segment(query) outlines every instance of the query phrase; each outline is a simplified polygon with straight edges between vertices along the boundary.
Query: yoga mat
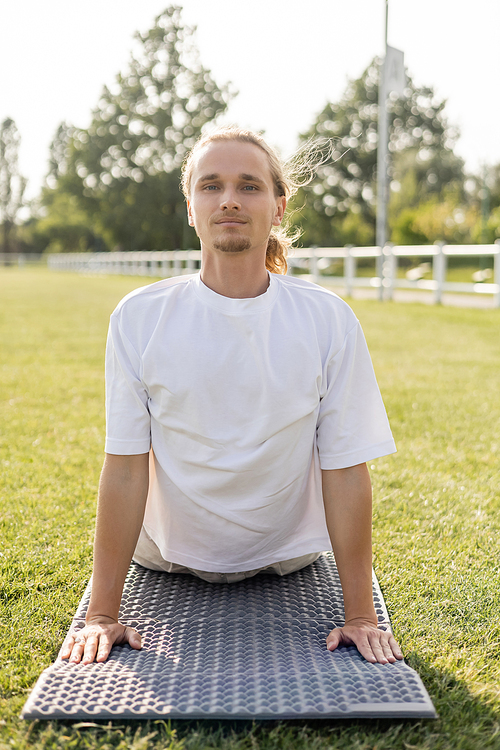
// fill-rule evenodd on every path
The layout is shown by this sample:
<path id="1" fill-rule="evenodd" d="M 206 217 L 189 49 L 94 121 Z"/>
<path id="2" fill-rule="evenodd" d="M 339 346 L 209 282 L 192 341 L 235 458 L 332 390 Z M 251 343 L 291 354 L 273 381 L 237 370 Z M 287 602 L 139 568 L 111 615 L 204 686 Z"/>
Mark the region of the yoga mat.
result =
<path id="1" fill-rule="evenodd" d="M 375 717 L 433 718 L 437 715 L 418 674 L 403 662 L 384 665 L 368 663 L 354 647 L 341 647 L 333 652 L 327 651 L 325 639 L 331 628 L 344 622 L 342 590 L 332 553 L 325 553 L 312 566 L 283 577 L 261 574 L 237 583 L 208 583 L 189 575 L 152 572 L 132 562 L 125 585 L 119 621 L 138 628 L 144 640 L 141 652 L 126 645 L 114 647 L 106 663 L 84 665 L 58 660 L 42 673 L 22 711 L 23 719 L 89 719 L 93 720 L 169 718 L 182 719 L 277 719 Z M 390 621 L 377 580 L 373 577 L 373 591 L 380 628 L 390 630 Z M 90 583 L 75 614 L 71 630 L 82 628 L 90 593 Z"/>

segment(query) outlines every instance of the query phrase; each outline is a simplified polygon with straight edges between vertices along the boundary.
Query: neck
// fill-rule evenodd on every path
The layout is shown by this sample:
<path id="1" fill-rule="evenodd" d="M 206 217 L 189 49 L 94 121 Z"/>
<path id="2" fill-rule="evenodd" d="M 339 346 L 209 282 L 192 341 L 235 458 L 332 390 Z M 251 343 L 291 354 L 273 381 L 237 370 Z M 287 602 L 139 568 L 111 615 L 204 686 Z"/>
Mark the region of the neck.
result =
<path id="1" fill-rule="evenodd" d="M 201 279 L 205 285 L 215 292 L 223 296 L 237 299 L 254 298 L 264 293 L 269 285 L 268 271 L 265 266 L 265 250 L 261 253 L 220 253 L 207 252 L 202 243 L 201 252 L 202 256 L 201 265 Z"/>

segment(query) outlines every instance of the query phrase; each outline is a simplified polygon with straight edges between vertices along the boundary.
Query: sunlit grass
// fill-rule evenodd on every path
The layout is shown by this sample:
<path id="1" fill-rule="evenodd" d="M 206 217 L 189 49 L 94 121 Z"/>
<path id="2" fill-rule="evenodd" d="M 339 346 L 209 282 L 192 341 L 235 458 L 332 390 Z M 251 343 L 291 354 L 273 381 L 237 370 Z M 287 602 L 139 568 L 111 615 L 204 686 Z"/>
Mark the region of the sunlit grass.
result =
<path id="1" fill-rule="evenodd" d="M 37 675 L 53 661 L 91 570 L 91 549 L 96 488 L 103 454 L 104 419 L 103 355 L 108 316 L 120 297 L 147 280 L 127 277 L 88 277 L 37 270 L 0 269 L 0 433 L 2 545 L 0 549 L 0 748 L 207 748 L 360 749 L 412 748 L 480 750 L 499 747 L 500 671 L 500 499 L 498 485 L 500 443 L 500 311 L 427 307 L 423 305 L 357 301 L 352 304 L 364 328 L 400 452 L 373 463 L 372 474 L 375 489 L 374 562 L 397 633 L 410 664 L 420 672 L 441 717 L 435 722 L 365 722 L 234 725 L 174 722 L 118 723 L 98 728 L 59 723 L 30 725 L 16 718 Z"/>

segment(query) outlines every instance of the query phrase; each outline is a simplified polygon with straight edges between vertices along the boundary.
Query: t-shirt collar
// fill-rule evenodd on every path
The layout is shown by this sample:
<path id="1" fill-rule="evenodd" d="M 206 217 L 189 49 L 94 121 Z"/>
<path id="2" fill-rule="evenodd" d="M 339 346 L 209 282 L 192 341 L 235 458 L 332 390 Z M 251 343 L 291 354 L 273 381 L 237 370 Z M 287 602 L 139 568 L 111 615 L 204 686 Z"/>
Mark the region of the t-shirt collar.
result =
<path id="1" fill-rule="evenodd" d="M 266 309 L 271 306 L 274 302 L 279 290 L 279 286 L 275 278 L 275 275 L 268 272 L 269 278 L 269 285 L 266 291 L 262 294 L 252 298 L 230 298 L 217 293 L 205 285 L 201 279 L 200 273 L 194 275 L 192 279 L 197 296 L 207 304 L 229 314 L 242 314 L 259 312 Z"/>

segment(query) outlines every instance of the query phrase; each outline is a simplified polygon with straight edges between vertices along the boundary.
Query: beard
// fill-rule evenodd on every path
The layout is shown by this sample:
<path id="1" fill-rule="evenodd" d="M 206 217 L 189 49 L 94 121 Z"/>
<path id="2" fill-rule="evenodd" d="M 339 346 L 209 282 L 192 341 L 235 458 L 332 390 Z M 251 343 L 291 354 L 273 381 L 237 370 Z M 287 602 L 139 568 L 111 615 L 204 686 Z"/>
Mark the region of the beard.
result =
<path id="1" fill-rule="evenodd" d="M 237 253 L 249 250 L 251 246 L 251 242 L 249 238 L 244 236 L 226 236 L 216 239 L 213 243 L 214 248 L 223 252 L 230 253 Z"/>

